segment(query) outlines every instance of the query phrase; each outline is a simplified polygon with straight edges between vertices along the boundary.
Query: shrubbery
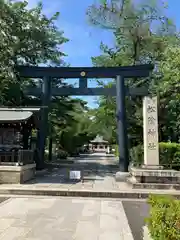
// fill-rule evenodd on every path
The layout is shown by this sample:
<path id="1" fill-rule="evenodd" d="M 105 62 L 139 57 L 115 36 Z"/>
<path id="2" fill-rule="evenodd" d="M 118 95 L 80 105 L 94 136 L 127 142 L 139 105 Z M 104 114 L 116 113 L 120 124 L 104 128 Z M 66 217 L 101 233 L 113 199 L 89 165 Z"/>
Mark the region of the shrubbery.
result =
<path id="1" fill-rule="evenodd" d="M 69 154 L 65 151 L 61 149 L 59 149 L 57 153 L 57 158 L 60 159 L 67 159 L 68 155 Z"/>
<path id="2" fill-rule="evenodd" d="M 173 168 L 179 170 L 180 168 L 180 144 L 174 143 L 167 143 L 161 142 L 160 144 L 159 142 L 159 147 L 160 165 L 166 166 L 164 167 L 168 168 Z M 138 145 L 130 150 L 130 158 L 132 163 L 137 166 L 142 164 L 144 159 L 144 152 L 143 147 L 142 145 Z"/>
<path id="3" fill-rule="evenodd" d="M 168 196 L 150 196 L 148 200 L 148 202 L 150 205 L 150 214 L 149 218 L 146 219 L 147 224 L 150 235 L 153 240 L 179 240 L 180 238 L 180 201 Z"/>

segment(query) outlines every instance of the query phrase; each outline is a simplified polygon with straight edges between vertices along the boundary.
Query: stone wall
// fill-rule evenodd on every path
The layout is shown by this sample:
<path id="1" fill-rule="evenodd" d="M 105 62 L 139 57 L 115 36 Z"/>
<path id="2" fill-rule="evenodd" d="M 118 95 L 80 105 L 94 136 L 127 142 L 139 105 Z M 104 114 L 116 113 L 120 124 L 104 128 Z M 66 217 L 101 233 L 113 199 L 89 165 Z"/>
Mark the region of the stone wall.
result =
<path id="1" fill-rule="evenodd" d="M 0 184 L 21 184 L 26 182 L 29 180 L 33 179 L 35 176 L 36 168 L 36 164 L 27 164 L 29 165 L 21 166 L 0 166 Z"/>

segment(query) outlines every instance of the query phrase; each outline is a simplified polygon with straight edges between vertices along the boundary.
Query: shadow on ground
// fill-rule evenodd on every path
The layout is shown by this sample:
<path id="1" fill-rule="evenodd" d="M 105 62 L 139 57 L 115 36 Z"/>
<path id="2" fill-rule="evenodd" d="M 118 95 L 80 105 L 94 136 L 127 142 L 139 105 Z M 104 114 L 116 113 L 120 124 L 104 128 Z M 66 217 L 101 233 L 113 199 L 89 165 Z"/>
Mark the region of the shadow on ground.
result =
<path id="1" fill-rule="evenodd" d="M 149 206 L 146 202 L 134 201 L 122 201 L 123 206 L 128 220 L 129 225 L 131 229 L 134 239 L 135 240 L 142 240 L 144 239 L 143 230 L 143 226 L 145 226 L 145 220 L 149 215 Z"/>
<path id="2" fill-rule="evenodd" d="M 55 183 L 70 184 L 75 184 L 81 181 L 77 181 L 71 180 L 69 178 L 69 172 L 74 170 L 79 171 L 81 171 L 82 177 L 84 181 L 94 182 L 95 181 L 104 181 L 105 178 L 114 176 L 115 174 L 118 170 L 118 164 L 115 158 L 111 156 L 110 155 L 107 159 L 107 156 L 104 157 L 96 155 L 82 155 L 74 160 L 74 163 L 70 163 L 65 166 L 61 166 L 61 162 L 50 164 L 52 163 L 47 163 L 46 166 L 46 171 L 43 175 L 39 176 L 37 176 L 35 181 L 26 182 L 29 184 L 32 183 L 47 183 L 51 184 Z"/>

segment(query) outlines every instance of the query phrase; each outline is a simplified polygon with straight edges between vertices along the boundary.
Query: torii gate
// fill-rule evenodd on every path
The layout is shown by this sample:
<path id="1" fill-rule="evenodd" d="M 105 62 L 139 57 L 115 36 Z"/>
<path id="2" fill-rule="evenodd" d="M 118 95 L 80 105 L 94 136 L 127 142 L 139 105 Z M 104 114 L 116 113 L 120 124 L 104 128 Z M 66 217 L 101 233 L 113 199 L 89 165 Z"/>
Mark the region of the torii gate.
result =
<path id="1" fill-rule="evenodd" d="M 116 96 L 117 114 L 117 118 L 119 154 L 119 163 L 120 171 L 127 172 L 129 163 L 128 141 L 126 120 L 125 95 L 134 96 L 144 96 L 148 95 L 148 89 L 144 87 L 138 88 L 129 88 L 129 89 L 125 87 L 125 79 L 127 78 L 148 77 L 155 66 L 149 64 L 139 65 L 120 67 L 47 67 L 25 66 L 18 66 L 17 69 L 20 77 L 35 78 L 42 78 L 43 80 L 42 88 L 36 89 L 37 88 L 27 89 L 26 94 L 33 96 L 41 96 L 42 101 L 41 112 L 41 120 L 39 134 L 39 145 L 40 159 L 37 165 L 37 169 L 44 169 L 44 158 L 45 144 L 47 135 L 48 117 L 48 108 L 51 100 L 51 96 L 98 96 L 103 95 L 108 96 Z M 111 88 L 87 88 L 87 78 L 116 78 L 116 84 Z M 58 88 L 51 88 L 51 78 L 63 78 L 61 79 L 69 78 L 79 78 L 79 88 L 68 87 Z"/>

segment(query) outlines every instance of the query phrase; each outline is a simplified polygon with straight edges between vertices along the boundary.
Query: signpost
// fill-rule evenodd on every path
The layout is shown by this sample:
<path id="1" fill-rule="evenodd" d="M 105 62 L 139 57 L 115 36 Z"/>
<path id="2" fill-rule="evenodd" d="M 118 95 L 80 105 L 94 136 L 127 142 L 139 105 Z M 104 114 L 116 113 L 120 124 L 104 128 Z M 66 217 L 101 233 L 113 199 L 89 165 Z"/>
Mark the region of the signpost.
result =
<path id="1" fill-rule="evenodd" d="M 159 152 L 158 133 L 158 123 L 157 104 L 157 97 L 149 98 L 151 97 L 144 97 L 143 102 L 143 125 L 144 147 L 144 165 L 148 167 L 152 166 L 157 167 L 159 166 Z"/>

